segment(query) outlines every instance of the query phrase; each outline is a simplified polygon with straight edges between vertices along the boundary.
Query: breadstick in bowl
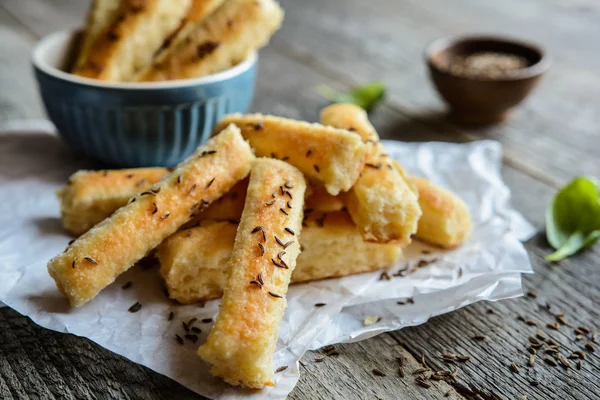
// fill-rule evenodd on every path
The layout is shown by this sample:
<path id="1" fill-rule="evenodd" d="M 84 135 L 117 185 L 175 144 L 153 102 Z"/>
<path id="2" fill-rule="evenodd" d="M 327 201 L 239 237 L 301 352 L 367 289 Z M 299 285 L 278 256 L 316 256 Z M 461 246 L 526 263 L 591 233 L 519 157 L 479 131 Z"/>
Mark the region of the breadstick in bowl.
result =
<path id="1" fill-rule="evenodd" d="M 286 303 L 285 297 L 300 249 L 298 239 L 302 226 L 304 196 L 306 188 L 304 177 L 300 171 L 285 162 L 269 159 L 257 159 L 252 167 L 245 205 L 235 240 L 229 268 L 229 273 L 218 315 L 206 343 L 199 348 L 198 353 L 202 359 L 212 364 L 211 373 L 222 378 L 228 383 L 253 388 L 261 388 L 267 385 L 272 386 L 274 374 L 272 359 Z"/>
<path id="2" fill-rule="evenodd" d="M 218 72 L 227 69 L 244 60 L 252 52 L 265 45 L 273 34 L 280 26 L 283 19 L 283 11 L 275 0 L 228 0 L 212 14 L 191 28 L 186 37 L 175 42 L 160 54 L 151 67 L 139 74 L 137 81 L 154 81 L 195 78 Z"/>
<path id="3" fill-rule="evenodd" d="M 132 201 L 73 242 L 64 252 L 49 262 L 48 270 L 60 290 L 68 299 L 72 306 L 81 306 L 93 298 L 102 290 L 190 219 L 192 214 L 197 208 L 206 206 L 224 194 L 248 174 L 254 157 L 251 149 L 241 136 L 238 128 L 232 125 L 200 147 L 170 174 L 146 191 L 133 198 Z"/>
<path id="4" fill-rule="evenodd" d="M 412 236 L 417 230 L 418 221 L 422 214 L 418 201 L 418 196 L 415 188 L 399 165 L 385 154 L 385 150 L 374 128 L 369 121 L 366 112 L 360 107 L 350 104 L 336 104 L 323 109 L 321 115 L 321 122 L 325 125 L 350 130 L 358 135 L 371 146 L 362 174 L 351 189 L 344 196 L 345 202 L 352 219 L 362 232 L 364 240 L 383 243 L 397 243 L 404 246 L 409 244 Z"/>

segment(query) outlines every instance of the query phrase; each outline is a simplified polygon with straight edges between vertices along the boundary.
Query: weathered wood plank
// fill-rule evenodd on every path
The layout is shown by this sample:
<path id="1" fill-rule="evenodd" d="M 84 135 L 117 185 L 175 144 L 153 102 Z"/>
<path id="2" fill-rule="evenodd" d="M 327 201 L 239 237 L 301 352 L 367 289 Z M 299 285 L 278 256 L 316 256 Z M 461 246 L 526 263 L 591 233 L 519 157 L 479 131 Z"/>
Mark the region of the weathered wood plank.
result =
<path id="1" fill-rule="evenodd" d="M 425 2 L 410 1 L 396 2 L 381 0 L 367 3 L 355 1 L 332 0 L 325 3 L 314 1 L 301 3 L 284 0 L 283 5 L 287 10 L 286 22 L 274 43 L 276 49 L 334 77 L 344 85 L 372 80 L 384 80 L 389 88 L 389 103 L 402 112 L 429 125 L 434 129 L 454 129 L 475 137 L 499 139 L 514 157 L 516 164 L 525 162 L 551 178 L 563 181 L 575 174 L 600 174 L 600 167 L 590 156 L 599 150 L 600 143 L 597 139 L 598 104 L 590 100 L 600 87 L 600 76 L 595 69 L 585 67 L 599 62 L 592 38 L 597 29 L 591 22 L 581 23 L 585 27 L 573 31 L 579 36 L 569 37 L 569 41 L 576 41 L 580 53 L 585 53 L 586 63 L 578 62 L 566 38 L 554 45 L 558 25 L 572 24 L 573 19 L 565 20 L 560 12 L 544 12 L 543 2 L 537 2 L 536 23 L 524 24 L 519 19 L 520 2 L 501 3 L 506 11 L 500 14 L 481 6 L 464 5 L 460 7 L 444 1 Z M 463 129 L 440 119 L 444 107 L 430 85 L 422 58 L 423 47 L 436 37 L 467 32 L 489 31 L 490 24 L 495 27 L 504 26 L 499 31 L 530 37 L 523 26 L 534 27 L 546 38 L 542 42 L 552 43 L 551 53 L 556 57 L 556 63 L 537 91 L 515 114 L 513 119 L 504 124 L 484 129 Z"/>

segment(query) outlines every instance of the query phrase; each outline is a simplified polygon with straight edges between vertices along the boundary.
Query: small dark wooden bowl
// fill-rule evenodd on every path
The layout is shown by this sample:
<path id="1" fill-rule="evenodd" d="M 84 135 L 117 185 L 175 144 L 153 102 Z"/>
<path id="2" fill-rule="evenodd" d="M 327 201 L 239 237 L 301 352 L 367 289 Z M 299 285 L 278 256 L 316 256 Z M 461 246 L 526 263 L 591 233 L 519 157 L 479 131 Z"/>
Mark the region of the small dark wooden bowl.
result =
<path id="1" fill-rule="evenodd" d="M 431 77 L 437 90 L 450 107 L 452 117 L 463 123 L 476 125 L 496 123 L 506 119 L 511 109 L 520 103 L 527 96 L 550 66 L 550 60 L 539 46 L 519 40 L 492 36 L 466 36 L 466 37 L 438 39 L 427 46 L 425 54 Z M 448 66 L 452 59 L 457 56 L 465 56 L 481 52 L 494 52 L 511 54 L 523 57 L 529 62 L 525 68 L 515 70 L 504 76 L 491 78 L 485 77 L 468 77 L 455 75 L 450 72 Z"/>

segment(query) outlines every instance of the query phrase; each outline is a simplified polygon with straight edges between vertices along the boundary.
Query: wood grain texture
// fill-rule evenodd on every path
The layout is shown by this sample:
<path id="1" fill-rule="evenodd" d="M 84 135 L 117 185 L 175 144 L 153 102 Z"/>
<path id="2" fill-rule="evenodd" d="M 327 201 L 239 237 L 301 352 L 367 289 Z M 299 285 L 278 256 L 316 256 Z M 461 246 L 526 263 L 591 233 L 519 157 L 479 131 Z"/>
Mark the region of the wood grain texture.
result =
<path id="1" fill-rule="evenodd" d="M 528 367 L 528 337 L 540 330 L 557 341 L 564 356 L 584 346 L 585 341 L 575 341 L 573 328 L 582 324 L 598 332 L 600 296 L 600 249 L 596 247 L 556 265 L 546 264 L 542 257 L 551 251 L 543 236 L 544 209 L 558 184 L 579 173 L 600 175 L 598 130 L 599 122 L 600 56 L 596 52 L 600 6 L 591 0 L 564 3 L 559 0 L 456 1 L 378 0 L 367 3 L 356 0 L 303 1 L 281 0 L 287 19 L 272 46 L 262 51 L 254 111 L 316 121 L 320 109 L 328 103 L 316 94 L 315 87 L 323 83 L 339 88 L 374 79 L 384 79 L 390 88 L 387 101 L 370 116 L 382 139 L 468 141 L 484 138 L 499 139 L 505 147 L 504 179 L 513 190 L 513 205 L 535 224 L 540 233 L 526 245 L 537 274 L 524 277 L 525 290 L 534 289 L 539 295 L 491 304 L 480 303 L 434 319 L 421 326 L 385 334 L 359 343 L 334 346 L 340 354 L 315 363 L 321 352 L 309 352 L 301 361 L 301 379 L 290 397 L 294 399 L 365 398 L 396 399 L 400 398 L 439 399 L 450 389 L 450 399 L 519 399 L 527 393 L 529 399 L 591 399 L 600 397 L 600 349 L 586 355 L 582 370 L 548 366 L 537 356 L 534 368 Z M 85 339 L 45 330 L 6 307 L 0 310 L 0 398 L 145 399 L 201 398 L 173 381 L 114 354 Z M 554 66 L 539 88 L 508 123 L 485 129 L 464 129 L 444 119 L 443 106 L 429 85 L 421 58 L 422 46 L 435 37 L 469 31 L 492 31 L 516 34 L 544 42 L 555 58 Z M 0 6 L 0 41 L 10 44 L 0 58 L 0 125 L 6 120 L 41 116 L 39 102 L 27 63 L 30 49 L 40 34 L 79 25 L 88 4 L 64 0 L 5 0 Z M 416 386 L 411 372 L 418 368 L 420 355 L 425 353 L 432 366 L 443 367 L 438 357 L 445 351 L 471 355 L 472 359 L 462 365 L 453 384 L 437 383 L 430 390 Z M 555 331 L 545 327 L 562 310 L 569 325 Z M 397 357 L 404 358 L 405 378 L 397 374 Z M 488 336 L 484 342 L 475 342 L 470 338 L 477 332 Z M 517 375 L 508 368 L 513 360 L 520 367 Z M 526 325 L 518 316 L 535 321 L 539 327 Z M 374 367 L 384 371 L 386 376 L 374 376 Z M 535 379 L 541 383 L 536 388 L 529 383 Z"/>

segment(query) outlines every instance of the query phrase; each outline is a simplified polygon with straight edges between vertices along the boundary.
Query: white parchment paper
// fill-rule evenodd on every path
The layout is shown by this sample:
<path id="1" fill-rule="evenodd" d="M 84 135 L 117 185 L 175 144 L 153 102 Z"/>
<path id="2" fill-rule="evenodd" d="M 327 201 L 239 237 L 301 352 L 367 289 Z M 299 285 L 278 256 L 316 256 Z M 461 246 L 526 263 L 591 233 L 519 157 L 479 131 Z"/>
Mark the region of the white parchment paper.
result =
<path id="1" fill-rule="evenodd" d="M 522 295 L 520 274 L 532 272 L 525 249 L 519 241 L 529 238 L 534 232 L 532 226 L 510 207 L 510 193 L 500 177 L 501 149 L 497 142 L 484 141 L 468 144 L 431 143 L 410 144 L 390 141 L 385 142 L 387 150 L 413 174 L 423 176 L 459 194 L 468 204 L 474 220 L 474 231 L 468 243 L 456 250 L 443 252 L 416 242 L 406 250 L 406 259 L 388 271 L 391 275 L 404 268 L 403 277 L 394 277 L 388 281 L 379 281 L 380 272 L 291 286 L 287 297 L 288 305 L 282 325 L 274 360 L 275 368 L 286 365 L 288 369 L 276 375 L 276 386 L 262 391 L 245 391 L 231 387 L 210 376 L 207 366 L 196 355 L 196 349 L 206 338 L 212 323 L 201 323 L 202 319 L 216 317 L 219 301 L 210 301 L 203 307 L 196 305 L 178 305 L 166 299 L 157 269 L 132 268 L 91 302 L 78 309 L 70 309 L 46 271 L 47 261 L 63 250 L 71 238 L 61 230 L 59 208 L 55 192 L 77 168 L 101 168 L 71 151 L 51 132 L 49 124 L 12 124 L 11 131 L 0 132 L 0 300 L 45 328 L 85 337 L 116 353 L 170 377 L 200 394 L 213 398 L 258 398 L 283 399 L 292 390 L 299 377 L 298 361 L 304 352 L 327 344 L 362 340 L 386 331 L 423 323 L 430 317 L 451 311 L 480 300 L 496 300 Z M 202 330 L 198 344 L 187 341 L 182 347 L 174 340 L 175 334 L 184 335 L 182 322 L 195 317 L 199 320 L 193 324 Z M 363 326 L 366 316 L 378 316 L 382 319 L 373 325 Z M 127 309 L 137 301 L 143 305 L 138 313 L 129 313 Z M 409 297 L 414 298 L 414 304 L 398 305 L 396 301 Z M 125 291 L 121 287 L 130 280 L 134 285 Z M 167 316 L 172 310 L 176 317 L 169 323 Z M 327 303 L 324 307 L 313 307 L 318 302 Z"/>

